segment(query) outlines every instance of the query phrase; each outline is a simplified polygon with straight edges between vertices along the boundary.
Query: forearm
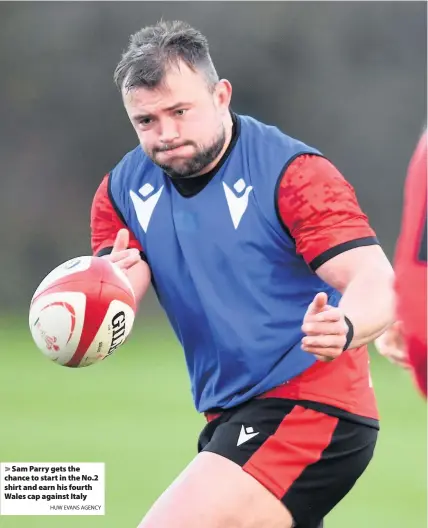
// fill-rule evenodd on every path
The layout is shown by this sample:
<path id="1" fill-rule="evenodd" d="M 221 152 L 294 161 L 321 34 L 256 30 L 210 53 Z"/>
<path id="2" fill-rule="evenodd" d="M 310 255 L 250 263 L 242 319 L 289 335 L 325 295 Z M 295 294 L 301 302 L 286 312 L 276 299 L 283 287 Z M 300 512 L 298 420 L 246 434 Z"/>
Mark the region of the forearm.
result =
<path id="1" fill-rule="evenodd" d="M 142 261 L 139 261 L 131 267 L 125 270 L 124 270 L 132 286 L 136 299 L 137 305 L 139 304 L 146 293 L 149 287 L 151 280 L 151 274 L 150 269 L 146 262 Z"/>
<path id="2" fill-rule="evenodd" d="M 354 348 L 371 342 L 384 332 L 394 321 L 394 291 L 393 286 L 394 276 L 392 268 L 383 265 L 363 268 L 350 282 L 345 289 L 339 306 L 343 312 L 350 320 L 354 328 L 354 336 L 348 348 Z"/>

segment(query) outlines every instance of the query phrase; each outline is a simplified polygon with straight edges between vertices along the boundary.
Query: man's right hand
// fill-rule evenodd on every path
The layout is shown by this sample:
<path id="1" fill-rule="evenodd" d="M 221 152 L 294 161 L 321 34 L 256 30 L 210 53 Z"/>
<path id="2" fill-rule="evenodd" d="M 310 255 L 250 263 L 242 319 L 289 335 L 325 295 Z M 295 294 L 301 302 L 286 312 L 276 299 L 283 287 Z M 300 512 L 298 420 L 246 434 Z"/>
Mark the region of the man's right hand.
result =
<path id="1" fill-rule="evenodd" d="M 142 299 L 149 287 L 151 279 L 151 274 L 150 269 L 146 262 L 141 257 L 139 250 L 135 248 L 128 249 L 129 241 L 130 238 L 128 229 L 120 229 L 117 234 L 111 254 L 102 256 L 119 267 L 127 276 L 132 286 L 137 303 Z"/>
<path id="2" fill-rule="evenodd" d="M 112 251 L 109 255 L 103 256 L 115 264 L 124 271 L 128 270 L 142 260 L 140 254 L 139 250 L 134 248 L 128 250 L 129 240 L 130 238 L 128 229 L 120 229 L 116 236 Z"/>

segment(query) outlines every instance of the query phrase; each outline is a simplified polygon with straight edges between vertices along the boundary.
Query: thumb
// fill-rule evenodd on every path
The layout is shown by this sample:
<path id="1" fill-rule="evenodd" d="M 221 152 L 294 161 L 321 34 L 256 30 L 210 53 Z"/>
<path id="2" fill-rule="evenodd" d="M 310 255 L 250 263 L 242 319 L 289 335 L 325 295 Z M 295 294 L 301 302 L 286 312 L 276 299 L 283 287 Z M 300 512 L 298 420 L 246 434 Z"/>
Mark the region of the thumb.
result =
<path id="1" fill-rule="evenodd" d="M 129 231 L 126 229 L 120 229 L 117 234 L 116 237 L 113 247 L 112 252 L 113 253 L 121 251 L 128 249 L 129 241 Z"/>
<path id="2" fill-rule="evenodd" d="M 324 292 L 319 292 L 314 298 L 308 309 L 307 314 L 314 315 L 323 311 L 324 307 L 326 306 L 328 301 L 328 297 L 326 293 Z"/>
<path id="3" fill-rule="evenodd" d="M 388 339 L 386 340 L 387 344 L 394 346 L 400 350 L 404 350 L 406 345 L 405 344 L 403 333 L 403 325 L 402 321 L 396 321 L 390 328 L 391 332 L 387 331 Z"/>

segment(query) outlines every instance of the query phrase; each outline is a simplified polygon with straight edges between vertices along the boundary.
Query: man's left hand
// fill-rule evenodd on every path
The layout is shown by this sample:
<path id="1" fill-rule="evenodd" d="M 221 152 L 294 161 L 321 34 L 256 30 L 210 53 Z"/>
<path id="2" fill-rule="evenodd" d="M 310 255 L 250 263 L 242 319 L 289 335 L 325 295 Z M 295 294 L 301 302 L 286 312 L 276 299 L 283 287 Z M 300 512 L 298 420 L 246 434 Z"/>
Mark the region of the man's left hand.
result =
<path id="1" fill-rule="evenodd" d="M 325 361 L 331 361 L 341 355 L 346 342 L 348 330 L 344 315 L 340 308 L 327 305 L 328 297 L 326 293 L 320 292 L 316 296 L 308 308 L 303 320 L 302 330 L 306 335 L 302 340 L 302 349 L 307 352 L 314 354 L 318 360 Z"/>

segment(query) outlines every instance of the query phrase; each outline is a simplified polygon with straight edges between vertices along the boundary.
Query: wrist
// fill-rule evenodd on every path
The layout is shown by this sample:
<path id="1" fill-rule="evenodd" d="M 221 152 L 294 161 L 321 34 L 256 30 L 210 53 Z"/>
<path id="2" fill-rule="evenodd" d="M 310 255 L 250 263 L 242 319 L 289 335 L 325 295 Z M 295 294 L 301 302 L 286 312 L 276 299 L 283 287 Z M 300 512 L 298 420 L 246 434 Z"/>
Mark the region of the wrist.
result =
<path id="1" fill-rule="evenodd" d="M 354 328 L 352 323 L 349 318 L 345 315 L 344 318 L 346 323 L 348 327 L 347 335 L 346 336 L 346 340 L 345 344 L 343 348 L 344 351 L 348 349 L 353 339 L 354 335 Z"/>

